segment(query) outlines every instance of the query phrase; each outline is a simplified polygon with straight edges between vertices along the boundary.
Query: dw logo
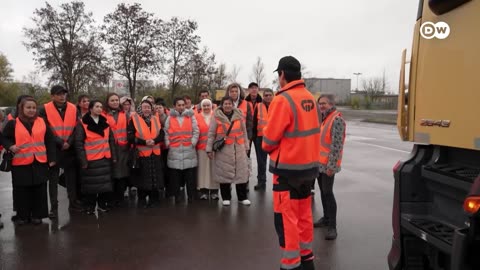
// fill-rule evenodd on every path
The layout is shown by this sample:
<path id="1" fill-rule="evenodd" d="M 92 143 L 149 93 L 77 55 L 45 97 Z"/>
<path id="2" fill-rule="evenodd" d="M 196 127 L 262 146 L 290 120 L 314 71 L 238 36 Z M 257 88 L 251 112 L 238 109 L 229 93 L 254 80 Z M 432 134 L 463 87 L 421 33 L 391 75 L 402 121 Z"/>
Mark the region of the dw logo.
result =
<path id="1" fill-rule="evenodd" d="M 302 100 L 301 103 L 302 108 L 307 112 L 309 112 L 315 108 L 315 105 L 313 101 L 311 100 Z"/>
<path id="2" fill-rule="evenodd" d="M 434 23 L 430 22 L 426 22 L 421 25 L 420 29 L 420 33 L 423 38 L 427 39 L 431 39 L 435 38 L 440 39 L 444 39 L 448 37 L 450 33 L 450 28 L 448 24 L 444 22 L 440 22 Z"/>

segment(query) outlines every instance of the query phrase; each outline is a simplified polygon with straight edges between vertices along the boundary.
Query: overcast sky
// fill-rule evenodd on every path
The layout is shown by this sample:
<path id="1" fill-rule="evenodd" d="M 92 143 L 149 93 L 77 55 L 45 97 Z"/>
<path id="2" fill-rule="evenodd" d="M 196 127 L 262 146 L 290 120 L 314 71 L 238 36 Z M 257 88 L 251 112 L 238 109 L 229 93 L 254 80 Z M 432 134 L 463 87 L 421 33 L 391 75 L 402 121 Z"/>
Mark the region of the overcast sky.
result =
<path id="1" fill-rule="evenodd" d="M 352 78 L 352 89 L 356 88 L 356 79 L 353 72 L 361 72 L 360 87 L 362 79 L 382 75 L 384 70 L 391 90 L 397 92 L 401 50 L 406 47 L 410 51 L 418 1 L 414 0 L 399 1 L 395 0 L 302 0 L 295 1 L 245 0 L 240 1 L 208 0 L 201 1 L 187 0 L 164 1 L 156 0 L 126 1 L 106 0 L 85 0 L 86 11 L 92 11 L 98 24 L 103 22 L 103 17 L 114 10 L 119 2 L 140 2 L 144 9 L 167 21 L 173 16 L 196 20 L 199 26 L 198 33 L 201 37 L 201 45 L 207 47 L 216 54 L 217 63 L 225 62 L 229 71 L 235 65 L 241 67 L 238 79 L 244 86 L 250 81 L 252 67 L 258 55 L 263 59 L 266 70 L 268 87 L 274 78 L 273 72 L 281 56 L 294 55 L 306 68 L 308 77 Z M 0 51 L 4 53 L 12 64 L 15 79 L 20 80 L 30 72 L 36 69 L 31 55 L 22 44 L 24 37 L 22 31 L 23 26 L 31 26 L 31 18 L 34 10 L 44 6 L 45 1 L 35 0 L 2 1 L 0 12 Z M 68 1 L 47 1 L 57 8 L 59 3 Z"/>

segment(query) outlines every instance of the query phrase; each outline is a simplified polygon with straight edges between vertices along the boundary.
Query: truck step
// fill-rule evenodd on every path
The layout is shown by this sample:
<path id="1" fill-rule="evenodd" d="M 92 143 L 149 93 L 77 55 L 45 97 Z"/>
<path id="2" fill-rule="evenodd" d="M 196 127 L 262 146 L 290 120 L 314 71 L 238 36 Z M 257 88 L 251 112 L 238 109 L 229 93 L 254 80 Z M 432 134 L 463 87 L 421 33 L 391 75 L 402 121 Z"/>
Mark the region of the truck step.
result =
<path id="1" fill-rule="evenodd" d="M 446 253 L 451 254 L 453 242 L 454 234 L 455 230 L 460 229 L 454 226 L 430 216 L 418 215 L 402 214 L 402 222 L 401 220 L 402 227 L 419 238 L 436 247 Z"/>
<path id="2" fill-rule="evenodd" d="M 478 168 L 472 168 L 464 166 L 460 166 L 451 164 L 436 164 L 432 165 L 426 166 L 423 169 L 435 172 L 448 176 L 455 178 L 472 183 L 475 179 L 480 173 L 480 169 Z"/>

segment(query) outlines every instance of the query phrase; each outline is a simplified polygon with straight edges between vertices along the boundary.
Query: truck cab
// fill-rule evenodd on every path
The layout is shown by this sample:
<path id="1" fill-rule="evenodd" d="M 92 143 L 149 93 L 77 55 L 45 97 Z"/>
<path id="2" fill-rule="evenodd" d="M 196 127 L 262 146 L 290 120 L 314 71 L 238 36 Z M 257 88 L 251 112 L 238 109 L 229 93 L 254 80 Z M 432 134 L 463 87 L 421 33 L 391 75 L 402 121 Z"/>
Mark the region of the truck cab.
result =
<path id="1" fill-rule="evenodd" d="M 403 50 L 400 79 L 397 127 L 402 140 L 416 142 L 408 158 L 400 161 L 394 166 L 394 197 L 392 215 L 392 225 L 393 231 L 392 244 L 388 257 L 389 269 L 475 270 L 480 268 L 480 88 L 480 0 L 421 0 L 419 3 L 411 51 Z"/>

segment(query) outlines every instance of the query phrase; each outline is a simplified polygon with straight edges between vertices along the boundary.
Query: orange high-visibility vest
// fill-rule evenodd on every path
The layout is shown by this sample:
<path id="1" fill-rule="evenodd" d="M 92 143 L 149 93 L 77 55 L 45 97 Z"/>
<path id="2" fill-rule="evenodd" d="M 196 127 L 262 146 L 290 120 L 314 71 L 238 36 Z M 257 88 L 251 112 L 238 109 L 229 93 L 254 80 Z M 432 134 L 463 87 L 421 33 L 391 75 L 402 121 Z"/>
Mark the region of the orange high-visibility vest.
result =
<path id="1" fill-rule="evenodd" d="M 266 105 L 262 102 L 262 103 L 256 105 L 257 111 L 257 135 L 258 137 L 262 137 L 263 135 L 263 130 L 265 127 L 267 123 L 267 109 Z"/>
<path id="2" fill-rule="evenodd" d="M 197 150 L 206 150 L 207 143 L 208 137 L 209 125 L 206 123 L 202 113 L 196 113 L 195 115 L 198 125 L 200 133 L 199 139 L 197 144 L 196 147 Z M 213 110 L 209 116 L 213 117 Z M 211 121 L 213 121 L 213 118 L 211 118 Z"/>
<path id="3" fill-rule="evenodd" d="M 68 101 L 66 107 L 65 116 L 63 121 L 57 109 L 52 101 L 44 105 L 48 121 L 54 134 L 66 142 L 73 132 L 76 124 L 77 118 L 77 109 L 75 105 L 69 102 Z"/>
<path id="4" fill-rule="evenodd" d="M 109 128 L 105 128 L 103 137 L 97 133 L 91 131 L 87 129 L 87 124 L 82 123 L 86 136 L 84 144 L 84 148 L 86 152 L 86 157 L 88 161 L 92 161 L 99 160 L 105 158 L 111 158 L 111 152 L 109 142 L 109 134 L 110 130 Z"/>
<path id="5" fill-rule="evenodd" d="M 193 129 L 192 124 L 192 119 L 189 117 L 184 117 L 183 122 L 181 127 L 177 118 L 177 117 L 172 116 L 170 117 L 168 133 L 170 142 L 170 148 L 177 148 L 181 145 L 186 146 L 192 146 Z"/>
<path id="6" fill-rule="evenodd" d="M 14 156 L 12 160 L 12 165 L 16 166 L 23 165 L 28 165 L 33 163 L 34 159 L 41 163 L 47 163 L 47 156 L 45 143 L 44 141 L 46 129 L 46 125 L 44 121 L 41 117 L 37 117 L 33 124 L 32 129 L 32 133 L 30 134 L 21 121 L 17 117 L 15 125 L 15 145 L 20 149 Z"/>
<path id="7" fill-rule="evenodd" d="M 333 111 L 321 124 L 320 141 L 320 163 L 326 166 L 328 163 L 328 159 L 331 149 L 332 138 L 331 134 L 332 128 L 334 121 L 337 117 L 341 117 L 341 113 L 337 111 Z M 343 148 L 340 155 L 340 156 L 337 162 L 337 166 L 340 167 L 341 165 L 343 153 Z M 345 137 L 344 135 L 343 140 L 344 142 Z"/>
<path id="8" fill-rule="evenodd" d="M 132 120 L 134 124 L 136 131 L 135 136 L 143 140 L 155 140 L 159 133 L 161 129 L 161 124 L 158 118 L 154 116 L 151 116 L 151 127 L 149 128 L 144 119 L 138 114 L 132 115 Z M 139 152 L 139 156 L 144 157 L 148 157 L 152 155 L 152 154 L 157 155 L 161 155 L 160 143 L 158 143 L 153 146 L 139 145 L 135 145 Z"/>
<path id="9" fill-rule="evenodd" d="M 245 135 L 242 129 L 241 122 L 237 120 L 234 120 L 232 128 L 229 134 L 226 138 L 225 140 L 225 144 L 234 144 L 235 142 L 238 144 L 244 144 L 245 142 Z M 216 132 L 217 136 L 224 138 L 230 126 L 230 123 L 225 123 L 217 119 L 216 120 L 217 124 L 217 128 Z"/>
<path id="10" fill-rule="evenodd" d="M 110 114 L 109 113 L 105 113 L 103 114 L 106 118 L 109 125 L 113 133 L 115 140 L 116 144 L 121 145 L 119 146 L 124 146 L 128 144 L 127 137 L 127 118 L 125 113 L 121 111 L 118 114 L 118 121 L 115 121 L 114 117 Z"/>
<path id="11" fill-rule="evenodd" d="M 284 86 L 276 95 L 269 107 L 267 124 L 263 131 L 263 138 L 262 147 L 265 152 L 269 153 L 270 157 L 270 166 L 269 171 L 275 174 L 289 178 L 300 178 L 313 179 L 318 176 L 320 153 L 320 126 L 318 118 L 316 103 L 314 97 L 304 86 L 304 80 L 295 80 Z"/>
<path id="12" fill-rule="evenodd" d="M 249 102 L 244 100 L 240 100 L 239 103 L 241 102 L 241 103 L 238 107 L 238 108 L 242 113 L 243 117 L 243 121 L 246 122 L 247 117 L 247 113 L 250 112 L 250 114 L 253 113 L 252 104 Z"/>

